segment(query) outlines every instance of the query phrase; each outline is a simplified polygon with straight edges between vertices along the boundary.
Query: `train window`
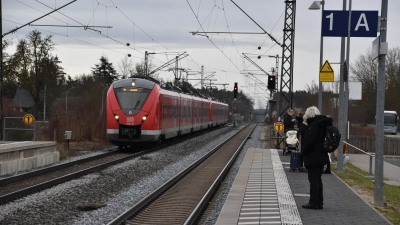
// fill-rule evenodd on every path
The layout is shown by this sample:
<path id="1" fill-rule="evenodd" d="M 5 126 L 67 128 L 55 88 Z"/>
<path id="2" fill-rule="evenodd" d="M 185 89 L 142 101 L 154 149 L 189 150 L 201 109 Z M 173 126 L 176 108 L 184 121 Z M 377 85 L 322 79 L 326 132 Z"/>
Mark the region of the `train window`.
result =
<path id="1" fill-rule="evenodd" d="M 150 92 L 151 92 L 151 89 L 141 88 L 134 88 L 136 89 L 128 88 L 115 88 L 114 90 L 116 94 L 117 99 L 122 109 L 133 109 L 140 110 L 148 97 Z"/>
<path id="2" fill-rule="evenodd" d="M 162 105 L 162 116 L 164 120 L 166 118 L 165 111 L 165 105 Z"/>

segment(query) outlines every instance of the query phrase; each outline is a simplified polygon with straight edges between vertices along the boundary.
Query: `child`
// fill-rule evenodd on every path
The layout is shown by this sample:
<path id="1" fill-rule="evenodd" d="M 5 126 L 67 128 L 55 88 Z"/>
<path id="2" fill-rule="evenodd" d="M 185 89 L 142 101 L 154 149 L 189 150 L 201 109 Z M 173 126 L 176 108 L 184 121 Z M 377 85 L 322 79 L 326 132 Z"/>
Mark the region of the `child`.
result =
<path id="1" fill-rule="evenodd" d="M 344 156 L 343 161 L 343 166 L 345 166 L 349 159 L 348 146 L 345 142 L 343 145 L 343 158 Z"/>

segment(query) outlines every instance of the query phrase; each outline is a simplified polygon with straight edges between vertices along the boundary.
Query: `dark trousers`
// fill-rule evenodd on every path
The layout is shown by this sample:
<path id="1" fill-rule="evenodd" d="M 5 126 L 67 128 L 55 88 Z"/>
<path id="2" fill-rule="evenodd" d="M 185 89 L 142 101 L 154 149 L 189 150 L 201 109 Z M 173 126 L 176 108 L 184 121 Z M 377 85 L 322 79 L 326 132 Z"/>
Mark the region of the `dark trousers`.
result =
<path id="1" fill-rule="evenodd" d="M 323 195 L 323 190 L 322 175 L 324 167 L 325 166 L 322 166 L 318 167 L 311 167 L 307 168 L 308 174 L 308 178 L 310 185 L 310 197 L 309 204 L 316 205 L 322 205 L 324 200 Z"/>
<path id="2" fill-rule="evenodd" d="M 327 165 L 326 171 L 331 171 L 331 168 L 330 161 Z"/>

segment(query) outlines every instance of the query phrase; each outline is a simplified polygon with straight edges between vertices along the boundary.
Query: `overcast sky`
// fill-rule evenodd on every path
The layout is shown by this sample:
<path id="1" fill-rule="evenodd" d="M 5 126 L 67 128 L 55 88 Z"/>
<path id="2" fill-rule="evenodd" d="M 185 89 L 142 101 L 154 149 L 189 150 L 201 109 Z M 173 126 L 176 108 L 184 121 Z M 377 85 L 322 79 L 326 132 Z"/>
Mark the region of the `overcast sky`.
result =
<path id="1" fill-rule="evenodd" d="M 260 74 L 260 71 L 247 60 L 242 57 L 243 53 L 247 53 L 251 60 L 268 72 L 277 65 L 275 59 L 267 56 L 282 55 L 282 48 L 265 34 L 208 34 L 209 38 L 201 35 L 192 35 L 190 31 L 225 32 L 243 32 L 262 33 L 260 26 L 275 38 L 278 42 L 282 44 L 285 6 L 284 0 L 235 0 L 233 2 L 229 0 L 83 0 L 78 0 L 56 12 L 32 23 L 34 25 L 91 26 L 96 31 L 73 27 L 39 26 L 27 26 L 11 34 L 5 35 L 5 39 L 11 39 L 14 45 L 34 29 L 38 29 L 45 35 L 52 35 L 57 49 L 52 53 L 59 57 L 67 74 L 73 77 L 91 72 L 91 68 L 98 63 L 101 56 L 107 56 L 116 69 L 125 55 L 131 54 L 133 63 L 144 61 L 144 51 L 154 52 L 152 62 L 157 67 L 174 58 L 176 53 L 186 52 L 190 55 L 179 62 L 179 67 L 189 69 L 195 73 L 200 70 L 203 64 L 206 76 L 215 72 L 213 83 L 222 84 L 227 83 L 226 89 L 232 90 L 234 82 L 239 82 L 239 89 L 255 97 L 256 107 L 260 106 L 265 107 L 267 93 L 266 88 L 266 76 L 256 75 L 243 75 L 247 73 Z M 305 90 L 307 85 L 311 85 L 312 81 L 318 82 L 320 50 L 321 22 L 321 10 L 308 10 L 313 0 L 298 0 L 296 6 L 296 16 L 293 83 L 294 90 Z M 73 0 L 2 0 L 2 12 L 3 34 L 40 17 L 53 10 L 71 2 Z M 400 0 L 389 0 L 387 41 L 390 48 L 400 47 Z M 324 37 L 324 60 L 333 63 L 340 61 L 340 37 Z M 365 54 L 375 38 L 353 37 L 350 46 L 350 64 L 361 54 Z M 374 10 L 381 11 L 381 0 L 352 0 L 352 10 Z M 325 10 L 342 10 L 343 0 L 326 0 Z M 160 76 L 167 80 L 173 77 L 172 72 L 160 71 Z M 339 65 L 332 64 L 336 76 L 339 76 Z M 188 79 L 199 79 L 200 75 L 191 75 Z M 191 84 L 198 84 L 198 80 L 191 80 Z M 108 29 L 94 26 L 106 26 L 113 27 Z M 13 52 L 15 47 L 10 47 L 8 51 Z M 246 14 L 242 12 L 234 3 L 240 7 Z M 248 14 L 255 22 L 245 15 Z M 261 60 L 256 57 L 262 55 Z"/>

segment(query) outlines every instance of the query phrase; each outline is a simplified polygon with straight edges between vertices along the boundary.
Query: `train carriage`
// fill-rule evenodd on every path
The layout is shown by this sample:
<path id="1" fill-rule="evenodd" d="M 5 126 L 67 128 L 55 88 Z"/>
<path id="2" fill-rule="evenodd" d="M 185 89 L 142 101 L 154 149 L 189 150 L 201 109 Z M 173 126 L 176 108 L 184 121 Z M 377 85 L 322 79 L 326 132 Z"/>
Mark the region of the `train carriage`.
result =
<path id="1" fill-rule="evenodd" d="M 227 104 L 222 103 L 186 94 L 164 89 L 159 81 L 137 78 L 129 78 L 114 82 L 110 87 L 107 93 L 107 137 L 111 143 L 120 146 L 133 146 L 145 143 L 154 143 L 209 127 L 223 124 L 227 122 L 228 114 L 228 108 Z"/>

